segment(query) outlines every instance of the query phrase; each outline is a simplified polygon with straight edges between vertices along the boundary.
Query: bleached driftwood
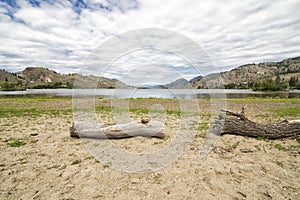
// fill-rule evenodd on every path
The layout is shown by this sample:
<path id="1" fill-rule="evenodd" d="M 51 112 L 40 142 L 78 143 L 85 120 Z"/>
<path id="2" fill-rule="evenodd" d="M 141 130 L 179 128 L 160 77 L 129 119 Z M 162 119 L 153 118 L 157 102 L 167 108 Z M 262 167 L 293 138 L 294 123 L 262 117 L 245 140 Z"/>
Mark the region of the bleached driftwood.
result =
<path id="1" fill-rule="evenodd" d="M 256 123 L 248 119 L 245 114 L 245 107 L 243 107 L 242 112 L 238 113 L 227 110 L 221 110 L 228 115 L 233 116 L 238 118 L 226 117 L 224 118 L 221 114 L 217 120 L 216 120 L 214 125 L 216 130 L 221 130 L 221 134 L 231 134 L 252 137 L 263 137 L 271 139 L 277 139 L 289 137 L 300 137 L 300 121 L 298 120 L 289 121 L 285 120 L 277 123 L 266 124 Z M 219 126 L 221 128 L 216 128 Z"/>
<path id="2" fill-rule="evenodd" d="M 110 125 L 105 127 L 101 127 L 98 125 L 86 123 L 78 122 L 74 122 L 70 129 L 70 133 L 71 137 L 81 137 L 85 138 L 104 139 L 117 139 L 133 137 L 140 136 L 145 137 L 149 137 L 164 138 L 165 136 L 164 131 L 163 133 L 164 124 L 158 121 L 150 121 L 146 119 L 143 119 L 139 121 L 134 121 L 129 123 L 121 124 Z"/>

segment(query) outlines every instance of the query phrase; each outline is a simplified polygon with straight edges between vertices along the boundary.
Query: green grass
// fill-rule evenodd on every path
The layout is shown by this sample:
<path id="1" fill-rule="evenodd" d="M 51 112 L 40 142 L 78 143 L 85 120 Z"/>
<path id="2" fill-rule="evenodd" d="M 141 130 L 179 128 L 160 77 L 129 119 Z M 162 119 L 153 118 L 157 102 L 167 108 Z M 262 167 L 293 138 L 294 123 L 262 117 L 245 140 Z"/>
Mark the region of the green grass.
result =
<path id="1" fill-rule="evenodd" d="M 200 126 L 199 124 L 198 130 L 208 130 L 209 128 L 209 123 L 207 122 L 202 122 L 201 124 L 200 122 Z"/>
<path id="2" fill-rule="evenodd" d="M 232 149 L 236 149 L 239 145 L 240 142 L 239 141 L 237 142 L 236 143 L 232 145 Z"/>
<path id="3" fill-rule="evenodd" d="M 7 144 L 11 147 L 20 147 L 25 145 L 27 144 L 23 141 L 22 140 L 10 137 L 10 138 L 7 139 L 3 142 L 7 142 Z"/>
<path id="4" fill-rule="evenodd" d="M 112 107 L 110 106 L 95 106 L 95 111 L 98 112 L 111 112 L 112 111 Z"/>
<path id="5" fill-rule="evenodd" d="M 169 115 L 174 115 L 181 116 L 182 112 L 179 110 L 166 110 L 166 113 Z"/>
<path id="6" fill-rule="evenodd" d="M 299 117 L 300 115 L 300 108 L 279 108 L 277 109 L 272 109 L 271 112 L 272 112 L 279 116 L 280 117 Z"/>
<path id="7" fill-rule="evenodd" d="M 22 117 L 39 117 L 44 114 L 49 115 L 57 116 L 58 115 L 65 115 L 70 114 L 72 113 L 72 109 L 65 109 L 61 110 L 51 109 L 46 109 L 40 108 L 42 109 L 34 108 L 30 108 L 18 107 L 10 106 L 4 107 L 0 106 L 1 110 L 0 111 L 0 118 Z"/>
<path id="8" fill-rule="evenodd" d="M 114 108 L 110 106 L 105 106 L 101 105 L 103 106 L 97 106 L 95 107 L 95 111 L 99 113 L 100 112 L 114 112 L 112 111 L 119 112 L 127 112 L 128 110 L 124 108 L 125 109 L 119 108 Z M 148 108 L 129 108 L 129 112 L 136 114 L 148 114 L 150 111 Z M 179 116 L 181 115 L 181 111 L 179 110 L 165 110 L 167 111 L 159 110 L 151 110 L 152 111 L 151 112 L 156 113 L 161 113 L 166 112 L 167 115 L 175 115 Z"/>
<path id="9" fill-rule="evenodd" d="M 266 138 L 268 137 L 259 136 L 258 135 L 257 140 L 265 141 L 266 142 L 270 142 L 270 139 Z"/>
<path id="10" fill-rule="evenodd" d="M 133 113 L 142 114 L 148 114 L 149 113 L 149 109 L 141 108 L 129 108 L 129 112 Z"/>
<path id="11" fill-rule="evenodd" d="M 274 147 L 279 150 L 282 151 L 287 151 L 287 148 L 283 146 L 280 144 L 274 144 Z"/>
<path id="12" fill-rule="evenodd" d="M 56 97 L 58 98 L 46 97 L 31 98 L 27 97 L 22 98 L 16 97 L 18 98 L 0 98 L 0 118 L 23 117 L 34 117 L 32 118 L 38 117 L 45 114 L 54 116 L 58 115 L 71 114 L 72 112 L 71 105 L 69 108 L 64 105 L 58 106 L 60 102 L 64 102 L 72 99 L 68 98 L 62 98 Z"/>
<path id="13" fill-rule="evenodd" d="M 263 102 L 268 103 L 272 102 L 275 103 L 300 103 L 300 99 L 294 98 L 245 98 L 243 99 L 228 99 L 226 100 L 230 102 L 245 103 L 265 103 Z"/>

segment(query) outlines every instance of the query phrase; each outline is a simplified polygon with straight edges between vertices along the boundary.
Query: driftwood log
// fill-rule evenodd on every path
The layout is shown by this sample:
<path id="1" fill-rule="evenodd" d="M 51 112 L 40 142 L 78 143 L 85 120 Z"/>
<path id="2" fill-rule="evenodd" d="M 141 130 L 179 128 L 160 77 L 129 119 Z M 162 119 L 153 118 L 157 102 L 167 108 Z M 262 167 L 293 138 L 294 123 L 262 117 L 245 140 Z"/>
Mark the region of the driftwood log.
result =
<path id="1" fill-rule="evenodd" d="M 279 139 L 289 137 L 294 137 L 299 138 L 300 134 L 300 120 L 289 121 L 285 120 L 277 123 L 267 124 L 256 123 L 248 119 L 245 114 L 245 107 L 243 107 L 242 112 L 238 113 L 227 110 L 221 110 L 228 115 L 234 117 L 223 117 L 221 114 L 214 125 L 213 130 L 219 130 L 221 135 L 224 134 L 231 134 L 252 137 L 262 137 L 270 139 Z"/>
<path id="2" fill-rule="evenodd" d="M 107 125 L 109 126 L 102 127 L 96 124 L 90 124 L 82 122 L 74 122 L 70 130 L 70 136 L 73 137 L 87 138 L 102 139 L 117 139 L 133 137 L 140 136 L 145 137 L 149 137 L 164 138 L 165 136 L 163 130 L 164 126 L 162 122 L 156 121 L 150 121 L 147 119 L 143 119 L 139 121 L 134 121 L 129 123 L 121 124 Z"/>

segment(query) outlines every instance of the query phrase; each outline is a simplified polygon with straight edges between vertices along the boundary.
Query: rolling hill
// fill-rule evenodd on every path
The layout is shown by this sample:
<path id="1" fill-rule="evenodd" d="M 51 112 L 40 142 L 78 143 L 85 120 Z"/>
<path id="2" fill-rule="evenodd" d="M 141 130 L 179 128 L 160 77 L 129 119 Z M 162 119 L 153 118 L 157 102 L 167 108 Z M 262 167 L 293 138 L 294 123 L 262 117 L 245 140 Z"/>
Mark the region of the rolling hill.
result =
<path id="1" fill-rule="evenodd" d="M 123 88 L 129 88 L 129 86 L 116 79 L 111 79 L 103 77 L 99 77 L 91 75 L 87 76 L 82 75 L 78 74 L 70 74 L 66 75 L 57 73 L 56 71 L 41 67 L 28 67 L 22 71 L 18 73 L 10 73 L 0 69 L 0 76 L 1 90 L 18 90 L 30 88 L 37 88 L 35 89 L 44 88 L 71 88 L 75 87 L 86 88 L 116 88 L 114 87 Z"/>

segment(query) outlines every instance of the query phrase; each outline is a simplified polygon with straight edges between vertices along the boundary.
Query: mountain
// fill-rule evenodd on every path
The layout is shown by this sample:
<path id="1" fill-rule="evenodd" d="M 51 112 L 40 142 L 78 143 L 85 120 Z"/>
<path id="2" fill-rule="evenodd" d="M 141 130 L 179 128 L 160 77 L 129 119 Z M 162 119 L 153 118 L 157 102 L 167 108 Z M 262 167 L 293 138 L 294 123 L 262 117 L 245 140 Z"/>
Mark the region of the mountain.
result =
<path id="1" fill-rule="evenodd" d="M 198 77 L 195 77 L 189 81 L 189 83 L 193 83 L 194 82 L 199 81 L 204 77 L 200 76 L 196 76 Z"/>
<path id="2" fill-rule="evenodd" d="M 191 84 L 195 82 L 199 81 L 204 77 L 200 76 L 196 76 L 198 77 L 195 77 L 189 81 L 183 78 L 175 80 L 176 81 L 167 84 L 161 87 L 162 88 L 179 89 L 191 89 Z"/>
<path id="3" fill-rule="evenodd" d="M 100 77 L 92 75 L 84 76 L 79 74 L 75 74 L 74 77 L 75 83 L 73 80 L 73 83 L 75 87 L 86 88 L 96 88 L 94 87 L 101 88 L 131 88 L 131 86 L 129 86 L 122 82 L 116 79 L 111 79 L 104 77 Z"/>
<path id="4" fill-rule="evenodd" d="M 131 87 L 116 79 L 111 79 L 103 77 L 99 77 L 92 75 L 86 76 L 78 74 L 70 74 L 66 75 L 57 73 L 56 71 L 41 67 L 27 67 L 26 69 L 18 73 L 10 73 L 0 69 L 0 79 L 1 87 L 0 89 L 5 90 L 16 90 L 28 88 L 71 88 L 75 87 L 86 88 L 116 88 L 114 87 L 121 88 L 129 88 Z"/>
<path id="5" fill-rule="evenodd" d="M 270 79 L 274 80 L 278 74 L 282 79 L 282 81 L 287 83 L 291 77 L 298 77 L 300 80 L 300 57 L 292 58 L 286 59 L 280 62 L 267 62 L 256 64 L 248 64 L 240 66 L 229 71 L 218 73 L 210 74 L 203 77 L 199 76 L 194 78 L 189 81 L 190 86 L 189 88 L 199 89 L 206 88 L 224 88 L 246 89 L 251 88 L 254 83 L 261 80 L 265 80 Z M 183 84 L 176 84 L 176 88 L 186 88 L 186 83 L 183 82 Z"/>
<path id="6" fill-rule="evenodd" d="M 178 88 L 182 88 L 188 84 L 189 82 L 189 81 L 183 78 L 179 79 L 177 79 L 177 80 L 168 84 L 164 85 L 166 89 L 167 88 L 171 88 L 174 89 Z"/>
<path id="7" fill-rule="evenodd" d="M 67 84 L 69 85 L 73 83 L 75 79 L 76 78 L 74 74 L 66 75 L 60 74 L 55 71 L 40 67 L 27 67 L 22 72 L 18 73 L 18 77 L 24 79 L 27 85 L 26 86 L 30 88 L 35 87 L 46 85 L 49 85 L 57 83 Z"/>
<path id="8" fill-rule="evenodd" d="M 185 79 L 180 79 L 165 85 L 143 86 L 140 88 L 158 88 L 162 89 L 169 88 L 191 88 L 195 89 L 210 88 L 244 89 L 253 88 L 265 88 L 260 85 L 275 84 L 275 80 L 281 84 L 279 88 L 283 89 L 288 88 L 300 88 L 300 84 L 298 80 L 300 79 L 300 57 L 292 58 L 286 59 L 280 62 L 267 62 L 256 64 L 246 64 L 225 72 L 210 74 L 203 77 L 201 76 L 197 76 L 189 81 Z M 0 90 L 16 90 L 30 88 L 71 88 L 75 87 L 86 88 L 132 88 L 132 87 L 116 79 L 112 79 L 90 75 L 86 76 L 78 74 L 60 74 L 55 71 L 40 67 L 28 67 L 24 70 L 17 73 L 10 73 L 0 69 Z"/>

